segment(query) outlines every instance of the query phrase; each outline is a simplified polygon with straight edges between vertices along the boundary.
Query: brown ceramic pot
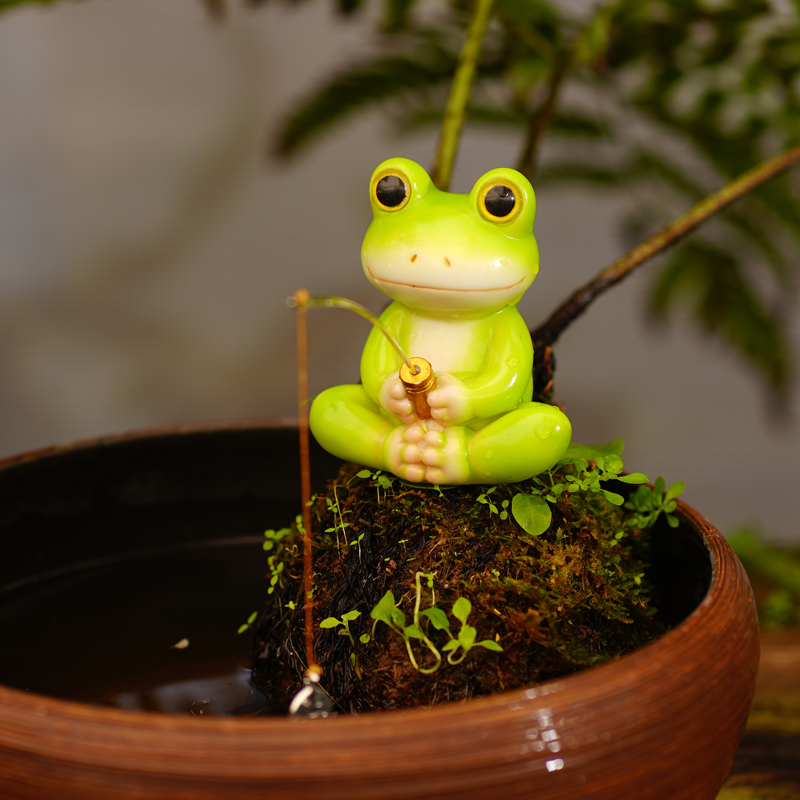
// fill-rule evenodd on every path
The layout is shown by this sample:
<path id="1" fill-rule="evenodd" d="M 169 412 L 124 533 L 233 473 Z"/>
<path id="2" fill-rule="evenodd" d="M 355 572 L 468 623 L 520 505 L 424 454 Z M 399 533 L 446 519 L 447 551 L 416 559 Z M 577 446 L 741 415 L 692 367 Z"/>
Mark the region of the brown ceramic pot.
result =
<path id="1" fill-rule="evenodd" d="M 746 573 L 718 531 L 694 510 L 680 503 L 681 537 L 664 537 L 655 552 L 657 576 L 668 612 L 683 620 L 659 640 L 617 661 L 561 680 L 485 698 L 433 708 L 306 721 L 277 718 L 198 718 L 116 710 L 0 686 L 0 797 L 9 798 L 339 798 L 343 800 L 545 798 L 713 799 L 724 781 L 742 733 L 754 688 L 759 653 L 755 609 Z M 0 462 L 0 605 L 36 574 L 56 574 L 77 560 L 114 557 L 126 548 L 147 547 L 166 537 L 185 542 L 211 518 L 224 520 L 231 536 L 245 519 L 259 526 L 278 515 L 292 516 L 297 510 L 295 431 L 265 424 L 196 429 L 186 428 L 126 436 L 34 453 Z M 135 523 L 138 535 L 113 536 L 118 527 Z M 318 453 L 315 462 L 323 473 L 331 465 Z M 172 521 L 167 527 L 154 522 L 161 514 Z"/>

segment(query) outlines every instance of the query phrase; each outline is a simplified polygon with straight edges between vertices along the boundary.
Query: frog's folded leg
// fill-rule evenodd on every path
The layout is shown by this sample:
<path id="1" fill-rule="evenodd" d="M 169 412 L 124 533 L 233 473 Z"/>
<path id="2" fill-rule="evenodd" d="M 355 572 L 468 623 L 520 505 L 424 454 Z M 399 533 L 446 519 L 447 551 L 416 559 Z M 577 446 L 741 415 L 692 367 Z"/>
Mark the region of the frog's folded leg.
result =
<path id="1" fill-rule="evenodd" d="M 469 456 L 472 475 L 470 482 L 495 484 L 519 482 L 553 467 L 562 458 L 570 443 L 572 430 L 569 420 L 557 407 L 542 403 L 525 402 L 512 411 L 503 415 L 473 434 L 469 443 Z"/>
<path id="2" fill-rule="evenodd" d="M 311 406 L 309 420 L 312 433 L 323 448 L 342 459 L 377 469 L 384 469 L 382 450 L 386 436 L 400 423 L 382 414 L 379 407 L 369 398 L 362 385 L 342 385 L 329 388 L 316 397 Z"/>

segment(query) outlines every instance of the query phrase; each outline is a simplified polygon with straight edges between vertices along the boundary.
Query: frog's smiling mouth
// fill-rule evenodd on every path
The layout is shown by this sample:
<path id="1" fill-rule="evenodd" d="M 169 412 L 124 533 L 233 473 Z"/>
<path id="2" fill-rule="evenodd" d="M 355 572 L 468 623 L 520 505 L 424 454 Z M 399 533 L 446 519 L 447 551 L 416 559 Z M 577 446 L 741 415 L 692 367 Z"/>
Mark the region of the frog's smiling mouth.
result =
<path id="1" fill-rule="evenodd" d="M 410 288 L 436 291 L 466 293 L 502 292 L 511 290 L 523 284 L 526 281 L 524 276 L 518 281 L 508 286 L 471 289 L 466 289 L 454 287 L 438 287 L 388 280 L 388 279 L 376 277 L 367 266 L 366 269 L 370 277 L 378 283 Z"/>

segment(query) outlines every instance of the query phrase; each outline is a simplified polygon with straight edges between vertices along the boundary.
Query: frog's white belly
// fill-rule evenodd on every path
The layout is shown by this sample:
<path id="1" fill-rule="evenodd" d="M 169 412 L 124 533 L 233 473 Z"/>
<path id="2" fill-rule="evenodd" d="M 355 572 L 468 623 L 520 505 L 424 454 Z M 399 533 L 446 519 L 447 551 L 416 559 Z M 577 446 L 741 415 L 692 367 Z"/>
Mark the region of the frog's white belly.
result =
<path id="1" fill-rule="evenodd" d="M 405 343 L 408 355 L 422 357 L 428 360 L 436 373 L 443 372 L 454 374 L 481 372 L 484 366 L 489 341 L 483 320 L 445 320 L 417 317 L 410 327 Z"/>

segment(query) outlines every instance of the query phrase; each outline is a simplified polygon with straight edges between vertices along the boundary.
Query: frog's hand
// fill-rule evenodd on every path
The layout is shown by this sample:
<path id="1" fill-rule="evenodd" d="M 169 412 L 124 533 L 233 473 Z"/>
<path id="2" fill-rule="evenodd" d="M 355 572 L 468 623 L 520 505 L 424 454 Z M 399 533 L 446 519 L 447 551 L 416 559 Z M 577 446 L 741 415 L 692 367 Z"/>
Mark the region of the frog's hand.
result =
<path id="1" fill-rule="evenodd" d="M 476 375 L 465 378 L 463 382 L 468 392 L 473 416 L 484 419 L 494 417 L 512 410 L 522 401 L 530 399 L 531 378 L 533 365 L 533 349 L 529 332 L 521 316 L 514 306 L 507 306 L 492 318 L 491 340 L 487 352 L 486 362 L 482 371 Z"/>
<path id="2" fill-rule="evenodd" d="M 438 384 L 436 389 L 428 393 L 427 400 L 431 410 L 431 417 L 444 426 L 459 425 L 471 419 L 474 415 L 470 398 L 470 393 L 464 382 L 447 373 L 437 375 Z"/>
<path id="3" fill-rule="evenodd" d="M 397 372 L 388 376 L 384 381 L 380 389 L 378 405 L 393 417 L 408 425 L 412 424 L 418 421 L 414 405 L 408 397 L 404 386 Z"/>

